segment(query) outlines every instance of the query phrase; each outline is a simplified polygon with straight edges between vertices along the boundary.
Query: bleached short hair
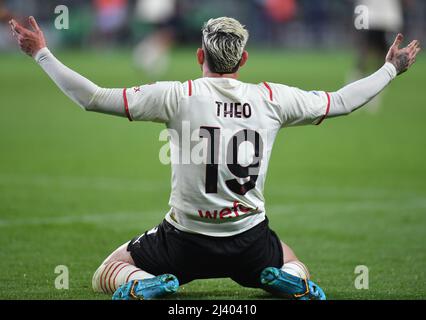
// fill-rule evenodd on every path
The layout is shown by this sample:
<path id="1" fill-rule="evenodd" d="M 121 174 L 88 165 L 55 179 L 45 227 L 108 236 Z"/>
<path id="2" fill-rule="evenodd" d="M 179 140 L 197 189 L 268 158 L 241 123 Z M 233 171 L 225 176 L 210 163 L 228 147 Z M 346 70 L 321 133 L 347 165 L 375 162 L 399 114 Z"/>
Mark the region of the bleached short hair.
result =
<path id="1" fill-rule="evenodd" d="M 207 62 L 211 71 L 217 73 L 223 74 L 228 73 L 233 73 L 237 71 L 247 42 L 249 37 L 249 33 L 241 23 L 235 19 L 227 17 L 219 17 L 221 18 L 209 19 L 204 25 L 202 29 L 202 36 L 203 48 L 205 49 Z"/>

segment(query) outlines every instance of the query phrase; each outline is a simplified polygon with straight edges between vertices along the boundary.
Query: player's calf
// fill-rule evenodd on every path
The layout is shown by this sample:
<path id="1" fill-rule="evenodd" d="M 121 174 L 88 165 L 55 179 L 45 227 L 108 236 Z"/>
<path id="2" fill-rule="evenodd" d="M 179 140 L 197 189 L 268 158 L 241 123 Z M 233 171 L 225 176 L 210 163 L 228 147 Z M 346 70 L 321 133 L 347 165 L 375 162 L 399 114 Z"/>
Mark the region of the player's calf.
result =
<path id="1" fill-rule="evenodd" d="M 154 278 L 154 275 L 148 273 L 126 262 L 120 261 L 112 261 L 101 265 L 96 271 L 92 279 L 92 287 L 95 292 L 100 292 L 112 294 L 122 285 L 132 280 L 140 280 Z"/>
<path id="2" fill-rule="evenodd" d="M 95 292 L 113 294 L 113 299 L 118 300 L 145 299 L 145 300 L 163 297 L 163 296 L 174 293 L 178 290 L 179 282 L 175 276 L 167 274 L 165 275 L 155 276 L 136 267 L 133 259 L 127 249 L 129 243 L 125 243 L 113 252 L 101 265 L 94 274 L 92 280 L 92 287 Z"/>
<path id="3" fill-rule="evenodd" d="M 107 257 L 94 274 L 92 280 L 92 287 L 95 292 L 113 293 L 122 285 L 132 280 L 138 280 L 154 278 L 154 275 L 148 273 L 136 267 L 134 262 L 130 254 L 127 250 L 128 243 L 125 243 L 114 251 L 111 255 Z"/>

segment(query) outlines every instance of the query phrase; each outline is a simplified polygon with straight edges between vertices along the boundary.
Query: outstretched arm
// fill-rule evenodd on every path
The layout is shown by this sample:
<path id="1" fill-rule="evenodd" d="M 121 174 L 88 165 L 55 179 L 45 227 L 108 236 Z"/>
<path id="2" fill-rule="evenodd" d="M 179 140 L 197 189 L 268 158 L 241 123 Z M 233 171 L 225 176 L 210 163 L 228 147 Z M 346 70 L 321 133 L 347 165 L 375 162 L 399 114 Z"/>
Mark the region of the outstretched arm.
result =
<path id="1" fill-rule="evenodd" d="M 122 89 L 107 89 L 101 88 L 89 80 L 65 66 L 50 52 L 46 46 L 46 42 L 42 31 L 33 17 L 29 17 L 29 22 L 33 30 L 26 29 L 13 19 L 9 22 L 13 33 L 19 44 L 22 51 L 33 57 L 36 61 L 64 93 L 80 106 L 86 110 L 121 116 L 127 116 L 123 107 L 123 100 Z"/>
<path id="2" fill-rule="evenodd" d="M 386 57 L 386 62 L 384 66 L 376 72 L 370 76 L 348 85 L 336 92 L 330 93 L 330 108 L 328 116 L 333 117 L 348 114 L 363 106 L 378 94 L 395 78 L 399 75 L 405 72 L 414 64 L 417 54 L 421 51 L 419 41 L 415 40 L 410 43 L 407 47 L 400 49 L 403 39 L 403 34 L 398 34 Z"/>

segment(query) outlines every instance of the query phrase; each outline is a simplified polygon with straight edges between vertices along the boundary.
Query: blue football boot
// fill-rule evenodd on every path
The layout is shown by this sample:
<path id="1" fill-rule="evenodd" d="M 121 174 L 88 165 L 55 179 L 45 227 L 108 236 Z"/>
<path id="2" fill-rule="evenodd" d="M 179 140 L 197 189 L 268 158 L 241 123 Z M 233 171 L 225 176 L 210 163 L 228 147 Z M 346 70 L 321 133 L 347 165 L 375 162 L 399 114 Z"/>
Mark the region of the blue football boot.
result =
<path id="1" fill-rule="evenodd" d="M 274 294 L 287 298 L 291 298 L 299 300 L 326 300 L 326 296 L 322 289 L 316 284 L 310 280 L 297 277 L 283 271 L 283 270 L 273 267 L 268 267 L 263 270 L 260 277 L 261 282 L 264 287 L 264 289 Z"/>
<path id="2" fill-rule="evenodd" d="M 164 274 L 152 278 L 141 280 L 133 280 L 126 283 L 122 285 L 117 289 L 113 295 L 112 300 L 149 300 L 166 296 L 177 292 L 179 285 L 178 279 L 174 275 L 168 274 Z"/>

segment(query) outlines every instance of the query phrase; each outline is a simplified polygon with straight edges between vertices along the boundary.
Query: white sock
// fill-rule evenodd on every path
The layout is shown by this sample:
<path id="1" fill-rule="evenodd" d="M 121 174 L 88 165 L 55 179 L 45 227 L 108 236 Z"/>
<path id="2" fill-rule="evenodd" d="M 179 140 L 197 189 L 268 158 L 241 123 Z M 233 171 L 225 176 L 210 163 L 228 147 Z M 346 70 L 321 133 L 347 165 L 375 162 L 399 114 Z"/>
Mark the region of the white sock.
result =
<path id="1" fill-rule="evenodd" d="M 114 261 L 109 263 L 101 265 L 97 270 L 94 275 L 92 279 L 92 287 L 95 292 L 114 293 L 120 285 L 124 284 L 132 280 L 141 279 L 139 280 L 156 277 L 132 265 L 125 262 Z"/>
<path id="2" fill-rule="evenodd" d="M 309 279 L 311 277 L 307 268 L 302 262 L 298 261 L 292 261 L 282 265 L 284 266 L 280 269 L 285 272 L 297 277 L 305 279 Z"/>

